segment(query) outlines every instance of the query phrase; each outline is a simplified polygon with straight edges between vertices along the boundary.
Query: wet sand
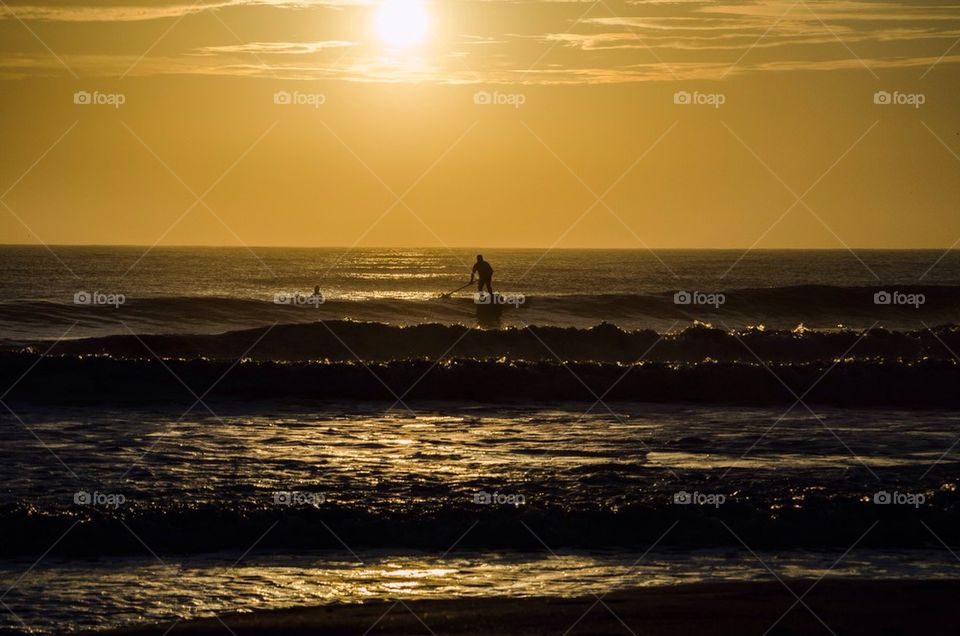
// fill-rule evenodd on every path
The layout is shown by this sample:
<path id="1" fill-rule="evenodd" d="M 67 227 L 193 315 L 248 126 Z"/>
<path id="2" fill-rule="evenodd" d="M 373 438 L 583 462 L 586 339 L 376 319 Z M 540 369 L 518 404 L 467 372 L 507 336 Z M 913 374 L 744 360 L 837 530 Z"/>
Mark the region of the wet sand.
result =
<path id="1" fill-rule="evenodd" d="M 960 596 L 960 581 L 875 581 L 834 579 L 821 581 L 808 595 L 803 595 L 815 581 L 799 580 L 786 582 L 804 600 L 802 605 L 780 582 L 748 583 L 710 583 L 613 592 L 599 600 L 595 597 L 566 599 L 552 598 L 491 598 L 369 603 L 361 605 L 337 605 L 225 615 L 221 617 L 110 632 L 118 636 L 180 634 L 226 635 L 225 623 L 236 636 L 284 634 L 288 635 L 405 634 L 484 636 L 496 634 L 520 636 L 550 634 L 557 636 L 623 634 L 647 636 L 767 634 L 868 634 L 872 636 L 903 634 L 960 634 L 960 620 L 956 612 L 956 601 Z"/>

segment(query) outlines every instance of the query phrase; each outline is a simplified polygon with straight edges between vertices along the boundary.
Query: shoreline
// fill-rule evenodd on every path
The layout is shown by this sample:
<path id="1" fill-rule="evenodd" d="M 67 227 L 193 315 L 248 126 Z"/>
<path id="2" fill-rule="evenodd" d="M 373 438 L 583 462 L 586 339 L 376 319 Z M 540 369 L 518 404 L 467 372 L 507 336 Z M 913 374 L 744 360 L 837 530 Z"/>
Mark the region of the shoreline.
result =
<path id="1" fill-rule="evenodd" d="M 513 636 L 635 633 L 650 636 L 711 633 L 719 636 L 741 634 L 816 634 L 833 632 L 837 634 L 956 634 L 954 602 L 960 592 L 960 580 L 925 580 L 797 579 L 784 581 L 803 601 L 799 602 L 781 582 L 701 583 L 617 591 L 602 597 L 602 603 L 594 596 L 574 598 L 542 597 L 516 598 L 500 597 L 438 600 L 378 601 L 355 605 L 329 605 L 225 614 L 217 617 L 105 631 L 75 633 L 82 635 L 139 636 L 162 636 L 166 634 L 221 635 L 229 629 L 235 636 L 277 634 L 297 635 L 382 634 L 450 634 L 467 635 L 508 634 Z"/>

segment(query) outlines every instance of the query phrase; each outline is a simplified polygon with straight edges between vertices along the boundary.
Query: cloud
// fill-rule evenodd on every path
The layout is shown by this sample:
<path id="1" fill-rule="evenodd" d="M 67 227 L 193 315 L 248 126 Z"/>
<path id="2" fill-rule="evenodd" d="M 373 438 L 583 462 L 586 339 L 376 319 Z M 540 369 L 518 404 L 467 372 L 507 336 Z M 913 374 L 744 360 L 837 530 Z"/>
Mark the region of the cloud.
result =
<path id="1" fill-rule="evenodd" d="M 123 22 L 144 21 L 173 18 L 231 7 L 248 6 L 272 6 L 280 8 L 297 9 L 316 7 L 337 8 L 365 4 L 365 0 L 200 0 L 196 2 L 167 3 L 153 2 L 146 4 L 115 4 L 83 5 L 72 2 L 64 5 L 58 2 L 19 4 L 8 1 L 0 6 L 0 19 L 31 21 L 62 22 Z"/>
<path id="2" fill-rule="evenodd" d="M 728 61 L 698 62 L 672 62 L 668 65 L 654 61 L 615 66 L 560 67 L 552 65 L 533 68 L 505 67 L 479 71 L 453 63 L 396 63 L 377 56 L 361 56 L 333 65 L 291 59 L 278 63 L 253 60 L 244 55 L 203 58 L 205 63 L 197 64 L 197 59 L 180 56 L 156 56 L 139 60 L 134 56 L 93 55 L 69 56 L 68 63 L 86 79 L 117 77 L 132 66 L 131 76 L 210 76 L 288 80 L 326 80 L 362 83 L 424 83 L 455 85 L 480 83 L 510 85 L 582 85 L 674 81 L 713 81 L 727 75 L 746 75 L 760 73 L 864 71 L 864 66 L 876 72 L 891 69 L 926 69 L 960 63 L 960 53 L 941 58 L 937 56 L 909 58 L 841 58 L 812 61 L 783 60 L 733 63 Z M 0 78 L 13 79 L 28 77 L 63 77 L 64 69 L 53 57 L 38 54 L 0 57 Z"/>
<path id="3" fill-rule="evenodd" d="M 558 33 L 547 34 L 543 39 L 548 42 L 556 42 L 568 47 L 578 48 L 587 51 L 597 51 L 623 49 L 669 49 L 687 51 L 742 51 L 746 49 L 767 49 L 792 46 L 838 45 L 837 35 L 826 30 L 817 33 L 784 35 L 773 37 L 748 32 L 685 36 L 656 34 L 652 35 L 627 32 L 604 32 L 588 34 Z M 937 31 L 922 29 L 894 28 L 861 33 L 844 34 L 841 41 L 848 45 L 868 42 L 883 43 L 906 42 L 918 42 L 926 40 L 943 40 L 952 41 L 960 38 L 960 28 Z"/>
<path id="4" fill-rule="evenodd" d="M 359 45 L 355 42 L 336 40 L 325 40 L 310 42 L 254 42 L 234 45 L 212 46 L 201 47 L 195 51 L 197 55 L 211 55 L 237 53 L 266 54 L 300 55 L 311 54 L 325 49 L 349 47 Z"/>
<path id="5" fill-rule="evenodd" d="M 52 37 L 68 32 L 59 42 L 39 28 L 43 41 L 80 75 L 136 74 L 217 75 L 392 82 L 602 83 L 697 78 L 719 79 L 729 74 L 823 71 L 862 67 L 859 57 L 871 68 L 929 67 L 943 54 L 942 65 L 956 63 L 950 46 L 960 38 L 960 14 L 948 4 L 912 4 L 903 0 L 868 2 L 861 0 L 761 0 L 734 2 L 606 0 L 601 7 L 581 0 L 444 0 L 436 5 L 438 27 L 433 41 L 400 64 L 390 63 L 360 16 L 349 11 L 372 0 L 205 0 L 195 5 L 186 0 L 127 0 L 126 4 L 79 5 L 68 0 L 23 0 L 11 6 L 20 18 L 73 20 L 67 28 L 48 30 Z M 266 21 L 254 11 L 240 30 L 247 42 L 231 30 L 197 21 L 163 39 L 159 46 L 102 35 L 125 27 L 81 24 L 98 20 L 130 21 L 180 16 L 232 7 L 289 8 Z M 55 72 L 59 63 L 36 39 L 20 38 L 34 48 L 5 54 L 2 67 L 17 76 Z M 303 32 L 304 17 L 295 11 L 308 7 L 336 8 L 342 11 L 312 19 L 310 41 L 289 41 L 290 34 Z M 483 19 L 461 21 L 463 33 L 445 29 L 450 17 L 467 8 Z M 0 29 L 23 29 L 21 24 L 0 22 Z"/>

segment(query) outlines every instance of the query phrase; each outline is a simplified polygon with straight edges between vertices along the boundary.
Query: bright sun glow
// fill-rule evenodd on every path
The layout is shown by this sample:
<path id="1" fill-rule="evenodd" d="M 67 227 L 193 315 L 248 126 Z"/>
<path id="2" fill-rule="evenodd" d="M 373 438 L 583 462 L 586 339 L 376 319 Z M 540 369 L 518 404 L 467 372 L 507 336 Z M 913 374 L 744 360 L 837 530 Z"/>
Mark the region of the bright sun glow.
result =
<path id="1" fill-rule="evenodd" d="M 426 35 L 429 18 L 421 0 L 383 0 L 376 18 L 376 24 L 379 35 L 383 41 L 392 46 L 399 47 L 409 47 L 422 41 Z"/>

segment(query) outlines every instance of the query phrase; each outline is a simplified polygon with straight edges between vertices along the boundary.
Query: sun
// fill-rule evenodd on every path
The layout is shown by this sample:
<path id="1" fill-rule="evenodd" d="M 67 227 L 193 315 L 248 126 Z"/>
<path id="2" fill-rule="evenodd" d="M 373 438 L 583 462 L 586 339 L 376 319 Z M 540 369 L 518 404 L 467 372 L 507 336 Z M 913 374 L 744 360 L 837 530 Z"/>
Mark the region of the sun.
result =
<path id="1" fill-rule="evenodd" d="M 379 36 L 385 43 L 393 47 L 404 48 L 412 46 L 422 42 L 427 33 L 429 22 L 429 15 L 420 0 L 383 0 L 376 16 L 376 25 Z"/>

